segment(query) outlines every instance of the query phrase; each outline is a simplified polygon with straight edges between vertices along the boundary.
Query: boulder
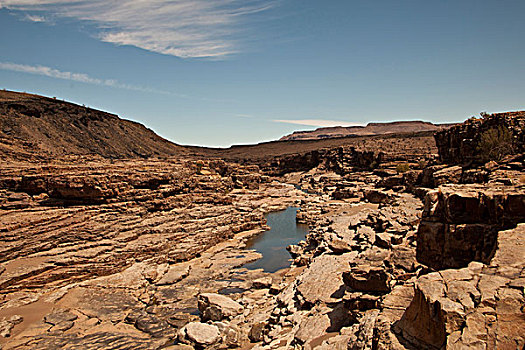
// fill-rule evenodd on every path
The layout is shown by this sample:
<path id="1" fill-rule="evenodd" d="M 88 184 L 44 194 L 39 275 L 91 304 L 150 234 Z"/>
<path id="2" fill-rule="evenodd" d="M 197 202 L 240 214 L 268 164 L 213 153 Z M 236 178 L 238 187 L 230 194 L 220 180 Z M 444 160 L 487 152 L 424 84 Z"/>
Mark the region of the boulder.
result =
<path id="1" fill-rule="evenodd" d="M 352 290 L 361 292 L 388 293 L 390 290 L 390 282 L 391 278 L 384 268 L 378 267 L 371 268 L 366 266 L 360 266 L 352 269 L 351 271 L 345 271 L 343 274 L 343 279 L 346 285 L 350 287 Z"/>
<path id="2" fill-rule="evenodd" d="M 355 258 L 357 254 L 354 252 L 343 254 L 339 256 L 327 254 L 317 257 L 298 278 L 297 292 L 301 294 L 304 303 L 313 305 L 320 301 L 326 303 L 331 303 L 339 301 L 343 297 L 344 291 L 344 283 L 342 278 L 342 274 L 348 267 L 349 262 Z"/>
<path id="3" fill-rule="evenodd" d="M 460 182 L 462 175 L 463 170 L 461 166 L 454 166 L 446 168 L 437 171 L 433 173 L 433 180 L 435 186 L 439 186 L 443 184 L 450 183 L 456 184 Z"/>
<path id="4" fill-rule="evenodd" d="M 45 322 L 50 324 L 53 325 L 57 325 L 63 322 L 69 322 L 74 321 L 79 317 L 67 310 L 58 310 L 54 312 L 54 313 L 46 315 L 44 318 Z"/>
<path id="5" fill-rule="evenodd" d="M 202 315 L 203 320 L 208 320 L 219 321 L 224 319 L 233 317 L 243 312 L 243 306 L 231 299 L 225 296 L 219 294 L 211 293 L 204 293 L 199 295 L 198 300 L 198 307 Z"/>
<path id="6" fill-rule="evenodd" d="M 180 329 L 178 336 L 179 341 L 188 344 L 194 344 L 201 347 L 204 347 L 212 345 L 218 342 L 221 338 L 220 332 L 218 326 L 197 322 L 191 322 L 186 325 Z"/>
<path id="7" fill-rule="evenodd" d="M 364 198 L 367 200 L 371 203 L 372 203 L 381 204 L 379 203 L 388 204 L 394 202 L 394 195 L 384 191 L 373 189 L 366 189 L 362 192 L 364 193 Z"/>
<path id="8" fill-rule="evenodd" d="M 253 342 L 259 342 L 263 340 L 265 333 L 265 329 L 267 325 L 267 322 L 263 321 L 259 322 L 257 322 L 253 324 L 250 330 L 248 335 L 249 339 Z"/>

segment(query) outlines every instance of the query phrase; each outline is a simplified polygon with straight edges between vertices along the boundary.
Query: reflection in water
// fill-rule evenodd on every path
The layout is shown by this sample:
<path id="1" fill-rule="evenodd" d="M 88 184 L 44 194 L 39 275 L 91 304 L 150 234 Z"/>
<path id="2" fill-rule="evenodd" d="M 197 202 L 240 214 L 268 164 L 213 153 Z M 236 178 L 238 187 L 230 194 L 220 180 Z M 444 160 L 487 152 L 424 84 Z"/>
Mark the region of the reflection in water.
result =
<path id="1" fill-rule="evenodd" d="M 247 264 L 242 267 L 250 269 L 256 269 L 261 268 L 268 272 L 273 272 L 290 266 L 290 255 L 286 248 L 288 245 L 295 244 L 304 239 L 308 231 L 307 225 L 299 224 L 296 223 L 296 213 L 299 208 L 290 207 L 283 211 L 271 213 L 267 214 L 267 223 L 271 229 L 249 240 L 245 249 L 253 249 L 261 253 L 263 257 L 256 261 Z"/>

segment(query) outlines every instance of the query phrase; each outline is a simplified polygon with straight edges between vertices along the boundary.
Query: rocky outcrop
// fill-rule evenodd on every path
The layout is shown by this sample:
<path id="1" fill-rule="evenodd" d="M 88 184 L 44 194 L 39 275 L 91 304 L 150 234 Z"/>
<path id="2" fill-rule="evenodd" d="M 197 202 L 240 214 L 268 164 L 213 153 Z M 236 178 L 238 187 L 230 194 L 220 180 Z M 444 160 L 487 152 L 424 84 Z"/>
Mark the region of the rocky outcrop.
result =
<path id="1" fill-rule="evenodd" d="M 198 307 L 204 321 L 205 320 L 220 321 L 226 318 L 230 318 L 235 316 L 243 312 L 243 308 L 240 304 L 225 296 L 213 293 L 205 293 L 199 295 L 198 300 Z"/>
<path id="2" fill-rule="evenodd" d="M 456 125 L 449 129 L 439 131 L 435 134 L 436 144 L 438 148 L 441 162 L 448 164 L 461 164 L 491 160 L 508 154 L 525 152 L 525 111 L 519 111 L 517 112 L 498 113 L 490 115 L 485 115 L 481 118 L 472 118 L 461 124 Z M 484 146 L 483 140 L 485 136 L 487 139 Z"/>
<path id="3" fill-rule="evenodd" d="M 276 158 L 269 164 L 267 164 L 262 168 L 272 175 L 283 175 L 287 173 L 302 171 L 306 171 L 321 166 L 328 170 L 332 170 L 338 173 L 341 173 L 355 168 L 360 169 L 369 169 L 375 167 L 380 164 L 384 156 L 382 152 L 378 152 L 363 150 L 359 150 L 354 147 L 340 147 L 338 148 L 317 150 L 302 154 L 293 154 Z"/>
<path id="4" fill-rule="evenodd" d="M 401 335 L 419 348 L 432 349 L 448 348 L 453 349 L 471 348 L 488 349 L 522 349 L 525 345 L 523 310 L 525 306 L 523 269 L 525 268 L 525 224 L 520 224 L 514 229 L 500 232 L 498 238 L 498 251 L 488 266 L 474 261 L 465 268 L 444 270 L 419 277 L 415 285 L 415 294 L 413 299 L 396 328 Z"/>
<path id="5" fill-rule="evenodd" d="M 518 223 L 525 221 L 525 190 L 519 187 L 497 186 L 488 187 L 477 185 L 445 185 L 426 194 L 423 215 L 417 234 L 417 258 L 419 262 L 436 269 L 465 267 L 472 261 L 489 263 L 497 248 L 498 231 L 514 226 Z"/>

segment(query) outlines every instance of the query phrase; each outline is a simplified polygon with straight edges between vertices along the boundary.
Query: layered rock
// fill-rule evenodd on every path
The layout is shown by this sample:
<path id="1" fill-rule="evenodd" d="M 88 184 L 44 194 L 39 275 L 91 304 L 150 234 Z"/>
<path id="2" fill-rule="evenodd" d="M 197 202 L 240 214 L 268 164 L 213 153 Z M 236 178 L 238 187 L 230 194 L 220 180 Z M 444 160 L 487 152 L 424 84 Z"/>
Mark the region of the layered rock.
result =
<path id="1" fill-rule="evenodd" d="M 415 296 L 396 328 L 402 336 L 420 348 L 435 349 L 447 348 L 454 349 L 470 348 L 483 349 L 517 349 L 525 347 L 525 319 L 522 314 L 525 307 L 523 268 L 525 268 L 525 224 L 520 224 L 514 229 L 500 232 L 498 238 L 498 251 L 488 266 L 477 262 L 470 263 L 468 267 L 456 270 L 451 269 L 433 273 L 420 277 L 415 284 Z"/>
<path id="2" fill-rule="evenodd" d="M 497 248 L 498 231 L 511 227 L 525 220 L 525 190 L 519 187 L 495 186 L 488 187 L 477 185 L 445 185 L 426 194 L 423 215 L 417 234 L 417 257 L 420 262 L 436 269 L 466 267 L 470 261 L 477 261 L 489 263 Z"/>
<path id="3" fill-rule="evenodd" d="M 2 163 L 0 182 L 1 225 L 0 272 L 0 329 L 2 333 L 0 344 L 3 348 L 44 349 L 69 347 L 108 348 L 115 344 L 125 348 L 150 349 L 164 348 L 178 338 L 179 330 L 188 323 L 198 321 L 198 296 L 229 289 L 248 291 L 253 282 L 265 276 L 259 271 L 239 271 L 235 269 L 261 256 L 257 253 L 243 250 L 246 240 L 266 229 L 264 213 L 294 205 L 303 194 L 290 186 L 270 181 L 255 167 L 244 167 L 215 160 L 133 160 L 113 162 L 87 159 L 74 165 L 60 161 L 48 163 Z M 236 346 L 249 340 L 247 335 L 254 321 L 244 323 L 244 314 L 255 308 L 229 299 L 229 304 L 213 303 L 202 312 L 221 321 L 213 324 L 219 331 L 218 346 Z M 209 347 L 208 340 L 202 340 L 186 329 L 181 338 L 196 346 Z M 253 314 L 258 314 L 263 307 L 270 308 L 261 304 Z M 226 299 L 223 295 L 211 294 L 216 299 Z M 251 299 L 260 300 L 262 290 Z"/>
<path id="4" fill-rule="evenodd" d="M 436 144 L 438 148 L 441 161 L 447 164 L 457 164 L 477 162 L 481 161 L 488 156 L 497 157 L 508 154 L 524 152 L 525 136 L 525 111 L 517 111 L 519 112 L 498 113 L 490 115 L 484 115 L 481 119 L 472 118 L 463 123 L 452 127 L 452 128 L 439 131 L 435 134 Z M 487 144 L 488 148 L 483 147 L 482 139 L 484 134 L 488 136 L 494 136 L 493 140 Z M 499 147 L 503 148 L 493 154 L 487 154 L 497 149 Z M 491 130 L 494 130 L 494 135 L 485 134 Z M 501 133 L 508 133 L 508 135 L 501 135 Z"/>

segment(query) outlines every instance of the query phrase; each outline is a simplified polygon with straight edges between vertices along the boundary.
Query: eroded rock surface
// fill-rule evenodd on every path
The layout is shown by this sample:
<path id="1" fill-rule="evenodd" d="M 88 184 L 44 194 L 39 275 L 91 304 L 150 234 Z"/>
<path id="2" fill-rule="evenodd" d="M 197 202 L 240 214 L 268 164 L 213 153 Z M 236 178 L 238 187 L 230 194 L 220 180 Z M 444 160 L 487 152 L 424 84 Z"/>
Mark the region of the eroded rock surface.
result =
<path id="1" fill-rule="evenodd" d="M 520 224 L 517 228 L 499 232 L 497 253 L 488 266 L 478 262 L 471 262 L 466 268 L 444 270 L 428 274 L 417 279 L 414 298 L 397 326 L 401 334 L 413 343 L 425 348 L 441 348 L 445 346 L 452 349 L 470 348 L 517 349 L 525 347 L 525 320 L 524 316 L 525 300 L 523 289 L 524 282 L 523 269 L 525 265 L 525 224 Z"/>
<path id="2" fill-rule="evenodd" d="M 128 160 L 114 161 L 79 157 L 43 163 L 14 162 L 0 165 L 0 346 L 4 349 L 227 349 L 465 349 L 521 349 L 524 345 L 524 287 L 525 157 L 515 150 L 503 159 L 481 163 L 463 159 L 456 151 L 452 164 L 438 163 L 427 134 L 410 138 L 397 136 L 344 141 L 346 146 L 294 150 L 296 143 L 284 142 L 277 152 L 274 144 L 224 150 L 228 157 L 238 157 L 244 165 L 208 158 Z M 265 213 L 299 205 L 297 220 L 311 228 L 305 240 L 288 247 L 293 265 L 272 274 L 242 266 L 262 256 L 244 248 L 248 239 L 266 230 Z M 447 131 L 451 144 L 468 144 L 460 140 L 484 128 L 473 121 Z M 247 159 L 245 151 L 262 149 L 271 153 Z"/>

